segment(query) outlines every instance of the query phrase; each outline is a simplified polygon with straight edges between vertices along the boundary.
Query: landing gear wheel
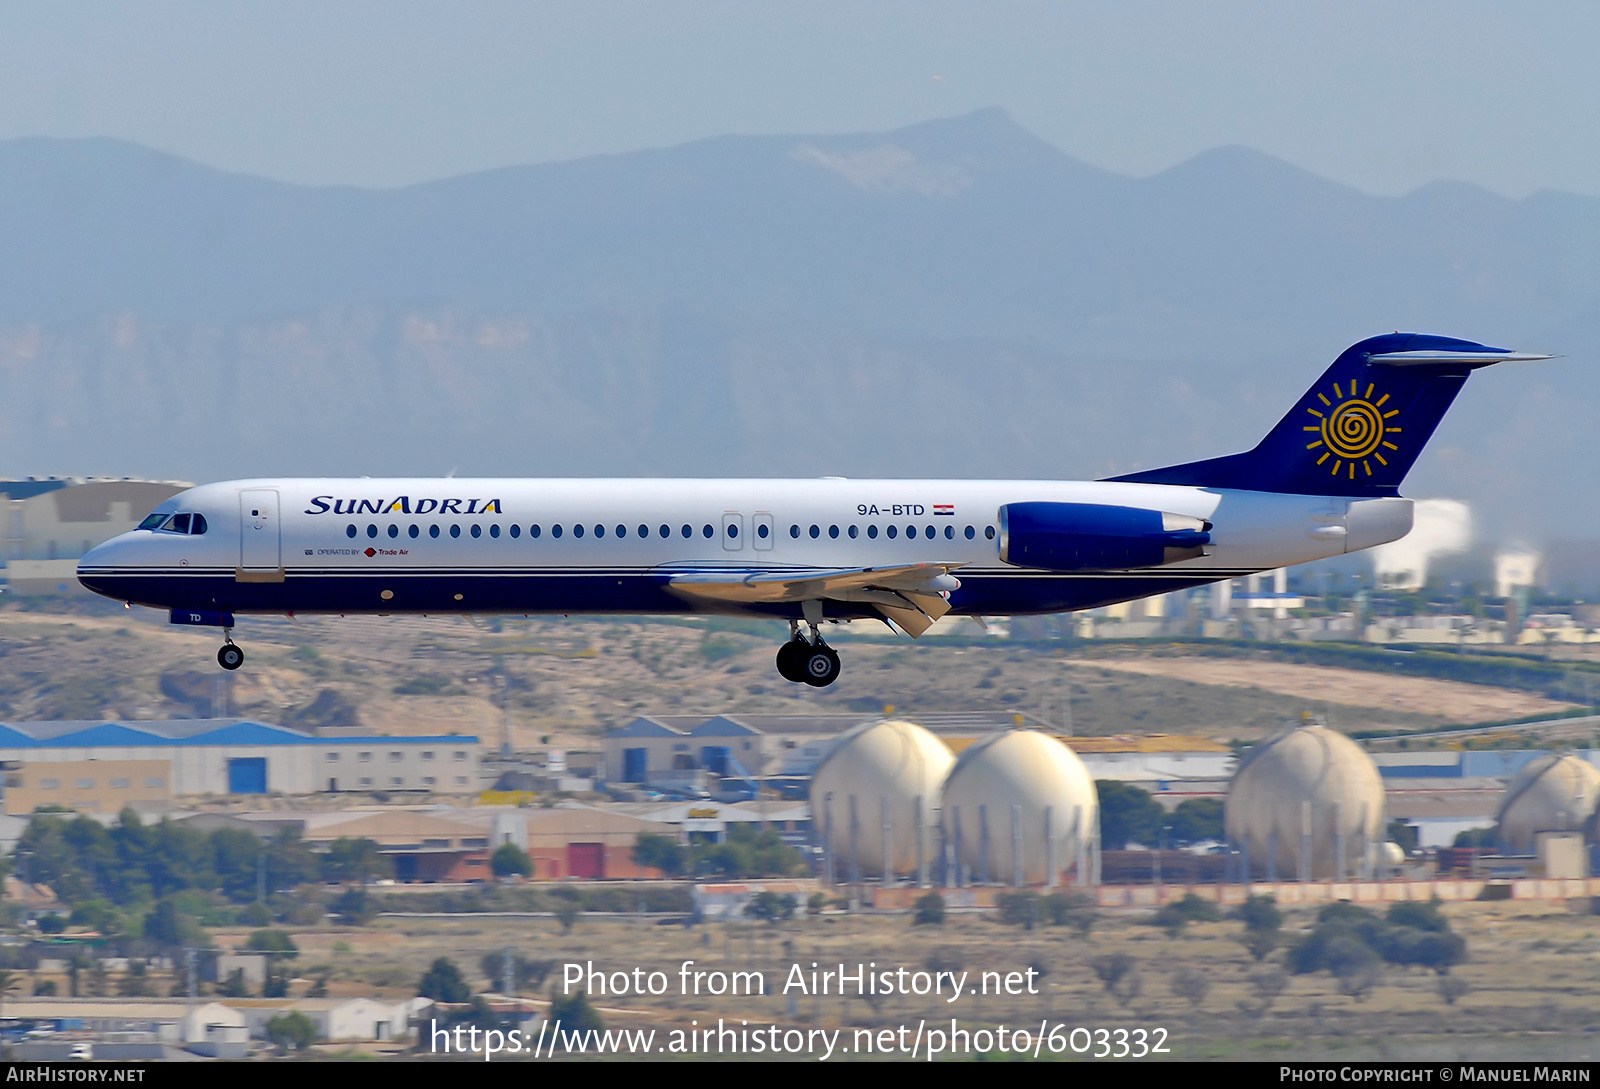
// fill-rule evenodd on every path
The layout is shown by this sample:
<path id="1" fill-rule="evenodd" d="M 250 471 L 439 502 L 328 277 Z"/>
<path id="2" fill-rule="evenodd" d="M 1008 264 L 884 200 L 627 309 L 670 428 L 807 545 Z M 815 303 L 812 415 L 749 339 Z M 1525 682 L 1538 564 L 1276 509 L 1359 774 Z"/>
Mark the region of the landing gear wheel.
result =
<path id="1" fill-rule="evenodd" d="M 229 671 L 236 670 L 242 665 L 245 656 L 241 648 L 230 642 L 221 647 L 217 654 L 217 661 L 222 668 Z"/>
<path id="2" fill-rule="evenodd" d="M 776 659 L 777 668 L 780 675 L 787 681 L 798 683 L 806 679 L 804 657 L 810 646 L 802 640 L 791 640 L 780 647 Z"/>
<path id="3" fill-rule="evenodd" d="M 826 644 L 819 643 L 807 648 L 803 660 L 805 683 L 815 687 L 825 687 L 831 685 L 840 675 L 841 663 L 838 654 Z"/>

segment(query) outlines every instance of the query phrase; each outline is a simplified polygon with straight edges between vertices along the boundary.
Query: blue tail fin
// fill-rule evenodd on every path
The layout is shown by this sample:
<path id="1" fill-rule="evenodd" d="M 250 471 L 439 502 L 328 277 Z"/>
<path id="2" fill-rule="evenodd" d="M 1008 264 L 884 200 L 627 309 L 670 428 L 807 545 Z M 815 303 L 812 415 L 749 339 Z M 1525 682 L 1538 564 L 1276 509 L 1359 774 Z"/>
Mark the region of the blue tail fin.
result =
<path id="1" fill-rule="evenodd" d="M 1504 361 L 1549 358 L 1499 349 L 1472 342 L 1430 335 L 1397 333 L 1367 339 L 1348 348 L 1255 449 L 1248 452 L 1114 477 L 1118 481 L 1170 484 L 1315 495 L 1371 497 L 1398 495 L 1399 486 L 1472 370 Z"/>

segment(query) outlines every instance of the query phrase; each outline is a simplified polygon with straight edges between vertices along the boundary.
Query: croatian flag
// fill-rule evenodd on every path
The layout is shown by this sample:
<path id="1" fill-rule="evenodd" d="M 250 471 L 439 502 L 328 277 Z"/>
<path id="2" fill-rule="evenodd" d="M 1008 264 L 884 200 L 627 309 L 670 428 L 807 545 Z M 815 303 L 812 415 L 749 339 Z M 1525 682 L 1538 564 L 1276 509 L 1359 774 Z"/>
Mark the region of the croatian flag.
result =
<path id="1" fill-rule="evenodd" d="M 935 504 L 933 508 L 935 516 L 954 516 L 954 505 L 950 504 Z"/>

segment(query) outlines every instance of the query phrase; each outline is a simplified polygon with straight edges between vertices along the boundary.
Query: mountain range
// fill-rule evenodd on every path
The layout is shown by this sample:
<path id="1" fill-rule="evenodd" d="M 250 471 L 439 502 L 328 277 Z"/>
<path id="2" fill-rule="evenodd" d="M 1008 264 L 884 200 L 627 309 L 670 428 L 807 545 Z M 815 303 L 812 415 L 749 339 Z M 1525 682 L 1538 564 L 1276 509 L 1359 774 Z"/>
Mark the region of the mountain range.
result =
<path id="1" fill-rule="evenodd" d="M 496 170 L 390 190 L 298 186 L 225 172 L 112 139 L 0 141 L 0 475 L 79 473 L 211 479 L 256 475 L 816 475 L 1089 477 L 1252 446 L 1345 345 L 1380 332 L 1410 328 L 1563 356 L 1549 364 L 1501 366 L 1474 377 L 1409 480 L 1408 493 L 1468 499 L 1485 542 L 1600 537 L 1591 439 L 1600 399 L 1600 199 L 1548 191 L 1515 201 L 1466 184 L 1439 181 L 1400 198 L 1367 195 L 1245 148 L 1218 148 L 1149 178 L 1123 177 L 1076 160 L 992 109 L 881 134 L 717 138 L 671 148 Z"/>

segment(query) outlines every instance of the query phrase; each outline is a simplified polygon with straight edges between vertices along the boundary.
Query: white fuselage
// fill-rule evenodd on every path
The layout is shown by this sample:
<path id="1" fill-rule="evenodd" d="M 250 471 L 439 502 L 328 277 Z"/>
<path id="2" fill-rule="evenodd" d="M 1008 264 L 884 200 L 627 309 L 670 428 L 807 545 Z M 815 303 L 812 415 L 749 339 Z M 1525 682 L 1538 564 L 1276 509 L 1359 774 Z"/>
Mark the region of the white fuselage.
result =
<path id="1" fill-rule="evenodd" d="M 673 578 L 695 572 L 803 573 L 930 564 L 951 568 L 961 585 L 946 596 L 952 613 L 974 615 L 1042 613 L 1094 606 L 1359 550 L 1403 536 L 1411 526 L 1411 503 L 1404 498 L 1354 499 L 1121 482 L 800 479 L 359 479 L 250 479 L 205 485 L 170 498 L 156 513 L 190 513 L 204 518 L 204 533 L 142 528 L 115 538 L 84 556 L 79 577 L 93 590 L 122 600 L 159 607 L 250 612 L 729 612 L 798 617 L 801 605 L 710 602 L 673 592 Z M 1150 568 L 1065 573 L 1007 564 L 1000 559 L 1000 506 L 1028 502 L 1095 504 L 1153 509 L 1213 523 L 1207 555 Z M 826 616 L 840 620 L 874 613 L 843 600 L 830 602 Z"/>

